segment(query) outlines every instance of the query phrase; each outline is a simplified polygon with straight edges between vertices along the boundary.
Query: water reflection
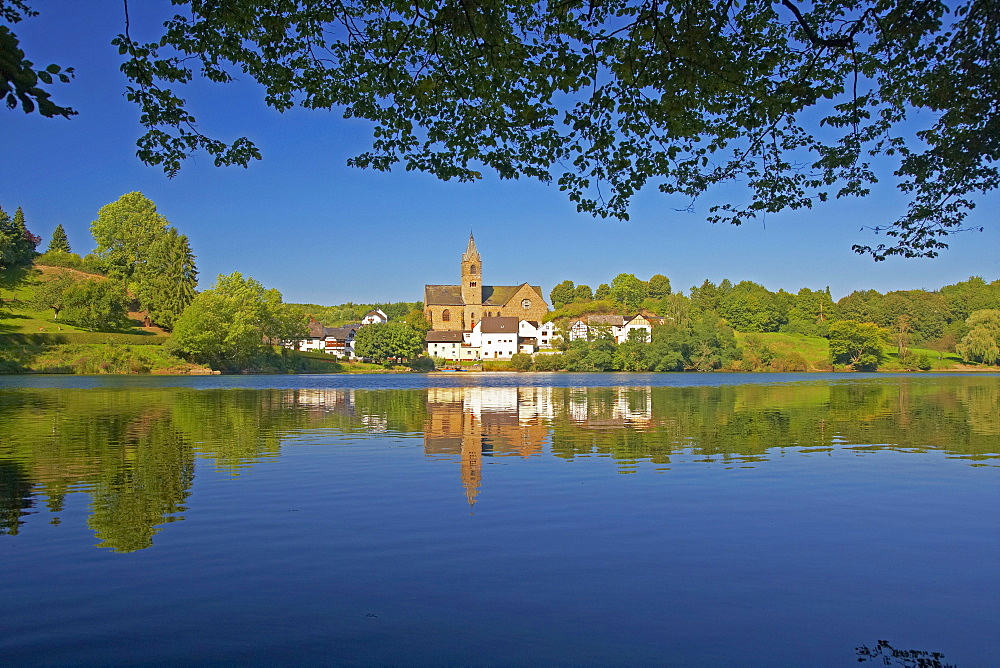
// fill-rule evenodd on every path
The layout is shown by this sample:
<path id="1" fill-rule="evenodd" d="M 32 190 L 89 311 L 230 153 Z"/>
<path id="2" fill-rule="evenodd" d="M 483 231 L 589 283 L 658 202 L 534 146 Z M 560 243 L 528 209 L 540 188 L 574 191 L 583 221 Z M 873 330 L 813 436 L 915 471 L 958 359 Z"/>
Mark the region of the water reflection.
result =
<path id="1" fill-rule="evenodd" d="M 89 389 L 85 390 L 5 389 L 0 394 L 0 533 L 18 534 L 30 515 L 45 512 L 51 524 L 59 524 L 69 492 L 85 492 L 89 497 L 89 526 L 101 546 L 125 553 L 149 547 L 164 524 L 184 518 L 199 459 L 232 476 L 241 476 L 293 444 L 332 445 L 344 435 L 359 434 L 421 436 L 427 459 L 459 463 L 458 479 L 470 508 L 483 496 L 485 462 L 502 457 L 610 457 L 620 473 L 632 473 L 645 462 L 664 472 L 681 465 L 759 466 L 775 457 L 829 453 L 839 449 L 891 449 L 905 452 L 938 449 L 976 465 L 997 465 L 1000 430 L 1000 385 L 995 378 L 893 378 L 862 382 L 814 382 L 773 385 L 678 387 L 457 387 L 398 390 L 317 389 L 279 390 L 197 390 L 180 388 L 141 390 Z"/>

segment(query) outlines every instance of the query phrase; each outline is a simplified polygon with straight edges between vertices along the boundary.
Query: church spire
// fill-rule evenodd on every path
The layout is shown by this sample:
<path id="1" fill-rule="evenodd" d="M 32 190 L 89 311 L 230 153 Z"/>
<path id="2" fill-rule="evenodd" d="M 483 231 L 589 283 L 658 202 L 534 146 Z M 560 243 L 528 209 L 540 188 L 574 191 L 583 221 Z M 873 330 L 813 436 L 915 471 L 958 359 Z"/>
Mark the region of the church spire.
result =
<path id="1" fill-rule="evenodd" d="M 478 261 L 480 258 L 474 239 L 472 232 L 470 230 L 470 236 L 466 251 L 463 255 L 462 260 L 464 262 L 469 262 L 474 259 Z"/>

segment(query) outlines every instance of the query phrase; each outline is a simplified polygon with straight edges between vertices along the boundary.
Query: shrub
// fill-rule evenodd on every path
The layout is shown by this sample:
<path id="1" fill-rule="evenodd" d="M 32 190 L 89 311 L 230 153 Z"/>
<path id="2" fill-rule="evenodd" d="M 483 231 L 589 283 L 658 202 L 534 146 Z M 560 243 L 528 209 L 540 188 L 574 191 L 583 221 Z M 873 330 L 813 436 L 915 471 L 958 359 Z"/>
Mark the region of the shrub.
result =
<path id="1" fill-rule="evenodd" d="M 523 353 L 515 353 L 511 359 L 511 366 L 518 371 L 531 371 L 533 364 L 532 358 L 530 355 Z"/>

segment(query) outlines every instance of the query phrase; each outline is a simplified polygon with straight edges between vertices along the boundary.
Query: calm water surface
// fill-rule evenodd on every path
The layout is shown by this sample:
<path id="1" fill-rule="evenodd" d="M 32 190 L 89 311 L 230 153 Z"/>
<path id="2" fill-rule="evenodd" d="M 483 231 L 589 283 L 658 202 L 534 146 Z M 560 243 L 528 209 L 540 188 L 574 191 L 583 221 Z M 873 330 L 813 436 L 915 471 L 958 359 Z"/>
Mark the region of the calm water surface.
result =
<path id="1" fill-rule="evenodd" d="M 213 377 L 209 378 L 0 376 L 0 664 L 499 664 L 858 665 L 860 646 L 887 656 L 880 639 L 899 649 L 941 652 L 945 663 L 963 666 L 1000 665 L 1000 379 L 997 375 L 445 374 L 436 375 Z"/>

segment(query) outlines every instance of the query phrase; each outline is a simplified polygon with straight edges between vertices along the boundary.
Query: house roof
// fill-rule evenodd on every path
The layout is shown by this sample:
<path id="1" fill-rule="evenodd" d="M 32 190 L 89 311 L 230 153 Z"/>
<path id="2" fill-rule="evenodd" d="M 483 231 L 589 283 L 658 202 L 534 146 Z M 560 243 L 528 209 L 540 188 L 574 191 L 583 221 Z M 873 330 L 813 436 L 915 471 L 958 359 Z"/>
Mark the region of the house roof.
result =
<path id="1" fill-rule="evenodd" d="M 332 338 L 336 340 L 345 341 L 350 337 L 350 335 L 357 331 L 358 327 L 357 325 L 346 325 L 348 326 L 333 328 L 325 328 L 324 335 L 328 338 Z"/>
<path id="2" fill-rule="evenodd" d="M 588 324 L 593 325 L 601 325 L 601 324 L 621 327 L 625 324 L 625 320 L 623 316 L 617 315 L 590 315 L 588 318 Z"/>
<path id="3" fill-rule="evenodd" d="M 485 317 L 481 319 L 480 330 L 483 333 L 517 333 L 519 320 L 515 317 L 497 317 Z"/>
<path id="4" fill-rule="evenodd" d="M 463 342 L 463 331 L 451 330 L 453 331 L 428 331 L 425 337 L 425 342 Z"/>

